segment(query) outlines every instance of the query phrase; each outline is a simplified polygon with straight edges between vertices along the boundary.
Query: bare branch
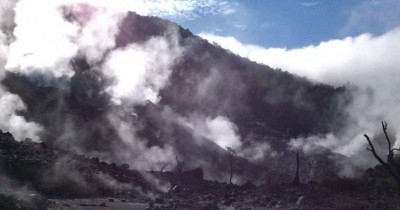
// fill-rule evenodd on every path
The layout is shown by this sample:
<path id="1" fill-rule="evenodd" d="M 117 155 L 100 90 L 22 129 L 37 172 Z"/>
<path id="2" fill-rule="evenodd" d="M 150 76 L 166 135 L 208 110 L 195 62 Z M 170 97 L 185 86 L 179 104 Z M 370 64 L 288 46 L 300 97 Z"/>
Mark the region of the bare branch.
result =
<path id="1" fill-rule="evenodd" d="M 368 135 L 366 134 L 364 134 L 364 136 L 367 140 L 369 145 L 370 145 L 370 148 L 367 148 L 367 150 L 371 151 L 374 156 L 379 162 L 380 163 L 384 166 L 388 166 L 388 164 L 384 162 L 381 158 L 376 152 L 374 147 Z M 393 171 L 390 168 L 389 166 L 390 171 Z"/>
<path id="2" fill-rule="evenodd" d="M 383 121 L 381 122 L 383 131 L 385 135 L 386 139 L 388 143 L 388 151 L 391 151 L 391 142 L 388 136 L 387 131 L 387 122 Z"/>
<path id="3" fill-rule="evenodd" d="M 382 122 L 382 128 L 386 138 L 388 145 L 388 149 L 387 162 L 396 170 L 398 178 L 400 179 L 400 167 L 398 163 L 394 160 L 394 150 L 400 151 L 398 150 L 400 149 L 393 148 L 392 150 L 391 146 L 391 142 L 387 132 L 387 122 L 383 121 Z M 400 182 L 400 180 L 398 181 Z"/>
<path id="4" fill-rule="evenodd" d="M 380 158 L 377 154 L 373 145 L 368 135 L 366 134 L 364 134 L 364 136 L 367 140 L 370 147 L 366 149 L 372 152 L 374 156 L 378 156 L 379 158 L 380 160 Z"/>
<path id="5" fill-rule="evenodd" d="M 291 184 L 296 186 L 301 185 L 300 179 L 299 176 L 299 166 L 300 164 L 299 151 L 300 150 L 296 149 L 297 153 L 296 151 L 296 171 L 295 176 Z"/>
<path id="6" fill-rule="evenodd" d="M 178 174 L 182 174 L 183 170 L 183 167 L 182 162 L 180 162 L 176 154 L 176 161 L 177 163 L 176 170 Z"/>
<path id="7" fill-rule="evenodd" d="M 160 171 L 161 172 L 163 172 L 164 168 L 167 166 L 165 165 L 163 165 Z"/>
<path id="8" fill-rule="evenodd" d="M 230 177 L 229 182 L 232 186 L 233 170 L 234 170 L 233 167 L 233 163 L 235 158 L 237 154 L 235 150 L 233 148 L 226 146 L 226 150 L 228 154 L 228 157 L 230 169 Z"/>
<path id="9" fill-rule="evenodd" d="M 378 161 L 385 169 L 389 174 L 396 182 L 400 190 L 400 169 L 398 165 L 394 162 L 393 157 L 393 153 L 391 149 L 389 147 L 388 156 L 388 161 L 390 164 L 390 165 L 382 160 L 382 158 L 377 154 L 373 145 L 368 135 L 366 134 L 364 134 L 364 136 L 367 140 L 368 144 L 369 144 L 370 148 L 367 147 L 367 151 L 368 149 Z M 382 122 L 382 127 L 386 135 L 387 124 L 384 122 Z M 396 171 L 391 167 L 393 166 L 396 170 Z M 390 141 L 387 137 L 387 139 L 390 144 Z"/>

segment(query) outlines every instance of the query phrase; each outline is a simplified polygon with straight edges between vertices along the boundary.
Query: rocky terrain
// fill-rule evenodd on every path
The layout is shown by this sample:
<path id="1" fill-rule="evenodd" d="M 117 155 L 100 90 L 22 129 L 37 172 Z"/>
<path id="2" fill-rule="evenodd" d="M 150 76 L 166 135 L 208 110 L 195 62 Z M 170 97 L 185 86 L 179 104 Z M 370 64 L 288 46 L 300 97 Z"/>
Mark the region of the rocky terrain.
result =
<path id="1" fill-rule="evenodd" d="M 358 124 L 357 119 L 351 118 L 349 105 L 354 102 L 352 97 L 357 88 L 350 86 L 336 87 L 308 80 L 290 73 L 248 60 L 198 37 L 175 23 L 155 17 L 140 16 L 132 11 L 109 17 L 108 27 L 95 23 L 97 16 L 105 17 L 102 11 L 85 4 L 65 4 L 54 12 L 62 23 L 77 28 L 75 36 L 66 35 L 65 40 L 77 51 L 49 62 L 55 65 L 42 65 L 41 59 L 35 60 L 33 67 L 24 65 L 2 70 L 0 81 L 1 116 L 3 129 L 0 133 L 0 209 L 361 209 L 396 209 L 400 202 L 393 182 L 380 165 L 365 171 L 368 152 L 350 156 L 340 153 L 341 147 L 331 148 L 333 140 L 343 140 L 333 134 L 347 131 L 349 124 Z M 14 25 L 7 29 L 8 46 L 19 42 L 18 37 L 13 35 Z M 92 43 L 88 45 L 76 41 L 87 35 Z M 338 176 L 344 171 L 358 179 Z M 300 183 L 292 183 L 296 170 Z M 107 35 L 103 37 L 92 36 L 100 34 L 97 29 Z M 354 159 L 360 160 L 365 165 L 356 165 Z M 29 58 L 33 53 L 27 53 L 22 56 Z M 344 147 L 350 153 L 352 147 Z M 357 144 L 361 143 L 352 141 L 350 145 Z"/>
<path id="2" fill-rule="evenodd" d="M 138 171 L 130 169 L 128 165 L 119 165 L 103 162 L 96 158 L 89 158 L 50 148 L 43 143 L 35 143 L 28 140 L 16 143 L 11 134 L 0 132 L 0 160 L 2 171 L 0 205 L 1 209 L 170 209 L 395 209 L 400 203 L 396 192 L 389 180 L 386 185 L 378 183 L 376 176 L 382 172 L 380 168 L 370 169 L 362 179 L 346 179 L 333 176 L 326 178 L 320 182 L 306 182 L 299 185 L 266 182 L 257 186 L 250 181 L 237 185 L 205 180 L 201 168 L 182 172 L 160 171 Z"/>

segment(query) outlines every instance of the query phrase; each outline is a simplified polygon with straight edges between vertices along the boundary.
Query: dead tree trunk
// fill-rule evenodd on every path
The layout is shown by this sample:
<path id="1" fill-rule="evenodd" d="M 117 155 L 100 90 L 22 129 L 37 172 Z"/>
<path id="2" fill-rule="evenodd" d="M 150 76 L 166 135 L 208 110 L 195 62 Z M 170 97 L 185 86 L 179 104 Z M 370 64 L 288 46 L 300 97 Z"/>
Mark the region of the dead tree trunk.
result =
<path id="1" fill-rule="evenodd" d="M 166 166 L 167 165 L 163 165 L 160 171 L 160 173 L 162 173 L 164 169 Z"/>
<path id="2" fill-rule="evenodd" d="M 234 160 L 237 154 L 235 150 L 229 147 L 226 147 L 226 149 L 228 154 L 229 166 L 230 174 L 229 183 L 232 185 L 233 184 L 232 181 L 234 169 Z"/>
<path id="3" fill-rule="evenodd" d="M 178 175 L 181 175 L 183 171 L 183 165 L 181 161 L 180 162 L 178 158 L 176 154 L 176 163 L 177 161 L 176 171 Z"/>
<path id="4" fill-rule="evenodd" d="M 300 163 L 299 152 L 297 149 L 296 158 L 296 171 L 295 176 L 291 184 L 296 186 L 301 185 L 299 174 L 299 167 Z"/>
<path id="5" fill-rule="evenodd" d="M 383 121 L 382 122 L 382 128 L 386 138 L 388 144 L 388 148 L 387 163 L 377 154 L 375 149 L 368 135 L 364 133 L 364 137 L 368 140 L 367 141 L 370 147 L 367 147 L 367 150 L 371 151 L 373 155 L 384 168 L 387 172 L 395 181 L 397 185 L 399 190 L 400 190 L 400 168 L 399 164 L 395 162 L 394 157 L 394 150 L 399 151 L 399 149 L 397 148 L 392 148 L 391 143 L 391 142 L 387 133 L 387 123 Z"/>
<path id="6" fill-rule="evenodd" d="M 232 184 L 233 172 L 233 160 L 230 160 L 230 175 L 229 182 L 232 186 L 233 182 Z"/>

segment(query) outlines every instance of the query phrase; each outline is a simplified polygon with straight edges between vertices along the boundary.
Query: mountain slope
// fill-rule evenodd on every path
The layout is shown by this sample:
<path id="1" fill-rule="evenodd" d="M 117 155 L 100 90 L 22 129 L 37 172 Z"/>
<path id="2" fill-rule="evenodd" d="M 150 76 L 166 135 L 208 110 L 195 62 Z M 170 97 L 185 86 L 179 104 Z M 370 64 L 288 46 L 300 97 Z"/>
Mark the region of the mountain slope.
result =
<path id="1" fill-rule="evenodd" d="M 260 169 L 270 154 L 285 151 L 287 140 L 298 136 L 312 134 L 322 134 L 339 128 L 344 125 L 343 107 L 347 103 L 346 90 L 322 84 L 317 84 L 283 71 L 249 61 L 219 47 L 211 44 L 173 23 L 154 17 L 144 17 L 130 12 L 118 25 L 119 30 L 115 37 L 115 46 L 104 53 L 101 60 L 95 62 L 84 55 L 78 55 L 70 60 L 70 68 L 74 70 L 74 75 L 70 78 L 41 74 L 21 74 L 8 72 L 2 83 L 10 92 L 19 95 L 27 107 L 27 111 L 21 114 L 29 120 L 39 123 L 46 129 L 41 135 L 42 140 L 51 145 L 83 154 L 121 163 L 128 162 L 132 167 L 147 170 L 158 170 L 165 166 L 170 170 L 174 169 L 176 156 L 183 160 L 186 168 L 203 167 L 206 178 L 226 180 L 228 168 L 226 154 L 222 147 L 234 145 L 239 154 L 237 171 L 241 172 L 243 179 L 262 176 Z M 116 77 L 110 69 L 137 72 L 142 76 L 132 92 L 116 92 L 122 80 L 127 79 L 127 84 L 134 83 L 136 77 L 128 78 Z M 140 60 L 140 55 L 136 51 L 145 52 L 144 59 L 150 59 L 144 71 L 140 66 L 126 64 L 111 60 L 116 56 L 128 52 L 139 57 L 132 56 L 130 60 Z M 119 64 L 117 68 L 108 68 L 113 64 Z M 176 51 L 176 55 L 165 55 Z"/>

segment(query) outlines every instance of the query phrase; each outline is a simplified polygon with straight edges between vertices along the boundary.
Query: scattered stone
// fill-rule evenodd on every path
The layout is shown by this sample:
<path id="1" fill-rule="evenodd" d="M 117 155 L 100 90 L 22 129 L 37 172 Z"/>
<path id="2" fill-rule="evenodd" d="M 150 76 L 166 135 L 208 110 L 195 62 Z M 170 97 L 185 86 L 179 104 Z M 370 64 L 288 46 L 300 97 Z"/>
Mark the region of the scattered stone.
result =
<path id="1" fill-rule="evenodd" d="M 105 207 L 106 207 L 106 203 L 102 203 L 98 206 Z"/>
<path id="2" fill-rule="evenodd" d="M 173 201 L 172 199 L 168 201 L 169 205 L 172 206 L 174 205 L 174 199 Z"/>
<path id="3" fill-rule="evenodd" d="M 243 188 L 241 189 L 248 189 L 246 190 L 254 189 L 257 187 L 250 181 L 248 181 L 239 187 Z"/>
<path id="4" fill-rule="evenodd" d="M 390 208 L 391 207 L 387 204 L 389 203 L 387 203 L 380 201 L 378 202 L 377 202 L 375 206 L 377 208 L 375 209 L 385 210 L 389 210 Z"/>
<path id="5" fill-rule="evenodd" d="M 299 206 L 303 204 L 303 201 L 305 197 L 306 196 L 302 196 L 298 198 L 296 202 L 297 206 Z"/>
<path id="6" fill-rule="evenodd" d="M 121 168 L 127 170 L 129 169 L 129 165 L 126 163 L 125 163 L 121 165 Z"/>
<path id="7" fill-rule="evenodd" d="M 223 201 L 223 205 L 228 206 L 232 205 L 235 201 L 236 200 L 232 197 Z"/>
<path id="8" fill-rule="evenodd" d="M 164 204 L 164 199 L 160 198 L 156 198 L 155 201 L 156 204 Z"/>
<path id="9" fill-rule="evenodd" d="M 218 204 L 217 206 L 215 203 L 208 203 L 204 205 L 201 209 L 202 210 L 219 210 Z"/>
<path id="10" fill-rule="evenodd" d="M 80 206 L 87 207 L 94 207 L 99 205 L 93 204 L 80 204 Z"/>
<path id="11" fill-rule="evenodd" d="M 152 201 L 149 202 L 149 207 L 152 208 L 154 207 L 154 202 Z"/>

